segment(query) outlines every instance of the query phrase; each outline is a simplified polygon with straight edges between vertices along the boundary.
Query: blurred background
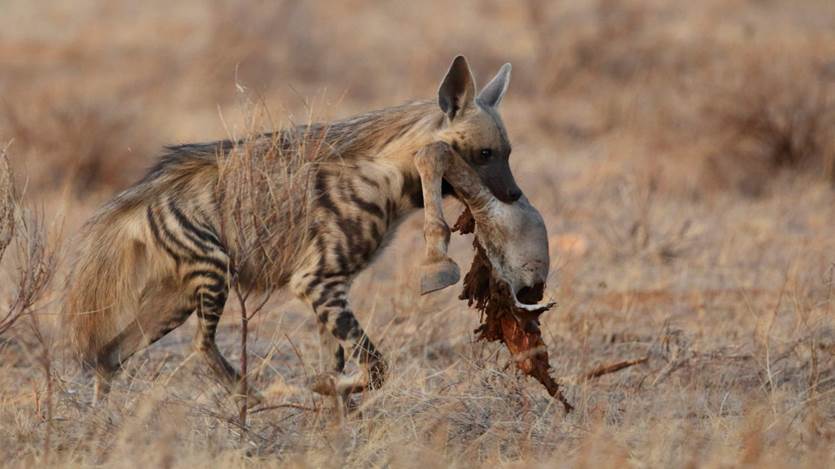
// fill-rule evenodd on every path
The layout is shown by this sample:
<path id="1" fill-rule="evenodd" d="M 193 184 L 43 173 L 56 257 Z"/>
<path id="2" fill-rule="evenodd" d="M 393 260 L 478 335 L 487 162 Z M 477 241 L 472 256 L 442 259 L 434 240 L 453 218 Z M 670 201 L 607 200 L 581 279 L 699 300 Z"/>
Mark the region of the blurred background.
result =
<path id="1" fill-rule="evenodd" d="M 232 0 L 164 2 L 3 0 L 0 33 L 0 140 L 12 140 L 16 164 L 25 159 L 33 193 L 68 187 L 76 198 L 101 197 L 135 180 L 164 143 L 200 141 L 226 137 L 221 112 L 233 125 L 241 88 L 262 98 L 277 124 L 340 117 L 413 99 L 431 99 L 453 55 L 465 53 L 483 85 L 504 61 L 515 65 L 504 116 L 515 144 L 526 150 L 515 155 L 514 164 L 524 171 L 526 158 L 547 157 L 556 169 L 577 153 L 611 167 L 629 163 L 656 165 L 662 187 L 697 197 L 719 190 L 737 190 L 754 197 L 768 190 L 767 182 L 782 169 L 803 169 L 832 180 L 833 123 L 831 93 L 835 78 L 835 5 L 826 0 L 708 0 L 697 2 L 650 0 L 602 0 L 583 2 L 532 0 L 517 2 L 493 0 L 427 3 L 350 0 L 342 2 Z"/>
<path id="2" fill-rule="evenodd" d="M 498 347 L 471 344 L 478 317 L 457 299 L 457 286 L 426 298 L 416 295 L 415 252 L 421 252 L 420 214 L 407 220 L 390 249 L 356 281 L 352 298 L 362 322 L 390 358 L 393 380 L 367 412 L 377 423 L 335 443 L 317 415 L 285 409 L 252 419 L 252 431 L 283 435 L 251 443 L 266 454 L 318 454 L 325 461 L 379 462 L 390 446 L 405 441 L 448 461 L 555 454 L 674 467 L 715 453 L 719 466 L 760 459 L 794 462 L 835 448 L 835 326 L 831 299 L 835 244 L 835 7 L 833 0 L 479 0 L 441 1 L 163 0 L 0 0 L 0 147 L 6 147 L 25 204 L 62 223 L 61 273 L 79 226 L 101 204 L 139 178 L 164 145 L 226 138 L 244 127 L 247 105 L 255 99 L 269 110 L 271 127 L 338 118 L 415 99 L 435 99 L 437 87 L 454 55 L 465 54 L 483 86 L 505 61 L 513 64 L 512 82 L 501 109 L 514 149 L 510 164 L 522 189 L 543 214 L 551 236 L 552 274 L 546 294 L 560 304 L 542 322 L 557 376 L 572 376 L 601 362 L 648 355 L 646 364 L 568 391 L 579 412 L 565 419 L 537 387 L 500 368 Z M 92 417 L 85 413 L 90 387 L 69 364 L 57 371 L 62 386 L 56 400 L 60 444 L 76 448 L 76 461 L 115 461 L 118 453 L 137 461 L 160 453 L 140 449 L 184 440 L 200 458 L 237 445 L 236 429 L 216 416 L 234 414 L 199 367 L 188 377 L 174 376 L 187 355 L 191 324 L 131 361 L 131 371 L 115 391 L 123 402 L 136 403 L 164 375 L 174 383 L 155 404 L 178 417 L 158 441 L 135 439 L 118 405 Z M 304 304 L 273 302 L 252 335 L 253 383 L 275 401 L 311 405 L 319 402 L 301 389 L 317 348 L 316 327 Z M 38 407 L 40 382 L 24 348 L 0 341 L 11 402 Z M 37 453 L 43 430 L 20 406 L 0 405 L 0 416 L 19 423 L 0 430 L 13 444 L 0 446 L 0 454 Z M 219 333 L 225 353 L 237 361 L 235 313 Z M 470 262 L 470 240 L 454 236 L 451 253 L 463 268 Z M 444 411 L 445 436 L 424 441 L 414 435 L 436 434 L 435 410 Z M 75 444 L 93 429 L 105 456 Z M 58 288 L 47 292 L 42 311 L 57 312 Z M 113 435 L 135 444 L 113 447 Z M 448 200 L 448 220 L 461 208 Z"/>

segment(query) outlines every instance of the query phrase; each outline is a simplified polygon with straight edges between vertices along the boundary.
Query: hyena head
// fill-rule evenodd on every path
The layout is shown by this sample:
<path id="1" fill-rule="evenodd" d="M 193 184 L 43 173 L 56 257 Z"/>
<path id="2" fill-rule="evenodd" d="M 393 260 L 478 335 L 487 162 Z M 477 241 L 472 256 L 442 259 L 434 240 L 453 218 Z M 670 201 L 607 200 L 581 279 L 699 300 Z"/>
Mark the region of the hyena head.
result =
<path id="1" fill-rule="evenodd" d="M 445 116 L 445 125 L 440 134 L 440 139 L 450 145 L 475 171 L 484 185 L 496 198 L 505 203 L 513 203 L 521 197 L 522 192 L 516 183 L 510 169 L 509 162 L 511 147 L 504 125 L 498 112 L 498 107 L 508 87 L 511 69 L 510 63 L 503 65 L 495 77 L 476 96 L 476 85 L 468 63 L 463 56 L 458 56 L 454 60 L 439 89 L 438 97 L 439 105 Z"/>

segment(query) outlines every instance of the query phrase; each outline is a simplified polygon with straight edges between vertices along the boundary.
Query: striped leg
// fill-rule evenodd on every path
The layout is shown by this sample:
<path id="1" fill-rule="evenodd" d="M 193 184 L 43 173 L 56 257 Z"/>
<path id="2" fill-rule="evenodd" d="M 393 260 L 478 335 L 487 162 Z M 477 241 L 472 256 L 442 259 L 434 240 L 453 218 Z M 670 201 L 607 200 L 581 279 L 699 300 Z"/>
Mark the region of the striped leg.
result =
<path id="1" fill-rule="evenodd" d="M 379 389 L 385 380 L 386 363 L 357 321 L 348 302 L 347 296 L 349 280 L 344 277 L 331 277 L 330 279 L 310 289 L 305 296 L 309 299 L 317 316 L 321 334 L 330 334 L 335 341 L 336 347 L 330 349 L 335 366 L 333 372 L 325 372 L 314 380 L 312 387 L 315 392 L 327 395 L 345 395 L 370 389 Z M 348 376 L 344 374 L 345 359 L 350 360 L 356 359 L 364 366 L 364 372 L 358 375 Z M 335 342 L 327 339 L 323 343 Z M 324 353 L 328 353 L 327 348 Z"/>
<path id="2" fill-rule="evenodd" d="M 203 355 L 211 370 L 229 392 L 238 396 L 242 395 L 242 383 L 240 373 L 227 361 L 218 348 L 215 340 L 217 327 L 223 312 L 228 295 L 228 284 L 226 276 L 210 270 L 194 271 L 186 276 L 188 281 L 193 286 L 194 298 L 197 305 L 196 309 L 199 323 L 194 341 L 195 348 Z M 252 389 L 248 389 L 247 396 L 248 405 L 253 406 L 263 401 L 261 395 Z"/>
<path id="3" fill-rule="evenodd" d="M 343 373 L 345 365 L 345 356 L 344 349 L 332 334 L 327 329 L 327 324 L 319 323 L 319 333 L 320 343 L 319 356 L 320 372 L 326 372 L 331 371 L 337 373 Z"/>
<path id="4" fill-rule="evenodd" d="M 229 257 L 217 234 L 208 223 L 199 221 L 192 211 L 184 210 L 170 198 L 157 207 L 149 207 L 147 215 L 150 228 L 155 238 L 176 263 L 181 276 L 180 283 L 193 303 L 199 319 L 198 329 L 193 345 L 203 355 L 211 369 L 228 391 L 237 392 L 241 383 L 240 376 L 236 369 L 223 357 L 216 345 L 215 338 L 218 324 L 228 296 Z M 260 397 L 255 397 L 251 400 L 254 404 Z"/>
<path id="5" fill-rule="evenodd" d="M 240 376 L 222 355 L 216 345 L 216 333 L 218 324 L 224 308 L 228 293 L 227 283 L 224 277 L 214 279 L 207 277 L 199 277 L 198 282 L 205 282 L 200 284 L 195 291 L 195 299 L 197 303 L 197 315 L 199 319 L 199 323 L 194 343 L 195 348 L 202 353 L 211 369 L 227 389 L 233 390 L 240 380 Z"/>

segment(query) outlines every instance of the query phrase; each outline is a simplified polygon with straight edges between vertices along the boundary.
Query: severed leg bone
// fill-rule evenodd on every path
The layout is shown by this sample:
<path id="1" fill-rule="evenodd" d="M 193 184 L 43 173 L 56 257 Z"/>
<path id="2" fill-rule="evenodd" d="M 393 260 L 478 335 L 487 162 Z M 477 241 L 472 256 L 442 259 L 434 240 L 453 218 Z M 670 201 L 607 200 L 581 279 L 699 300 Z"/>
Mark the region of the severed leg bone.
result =
<path id="1" fill-rule="evenodd" d="M 450 230 L 443 216 L 441 189 L 442 181 L 446 180 L 455 190 L 458 197 L 468 208 L 474 218 L 476 232 L 488 256 L 501 277 L 509 283 L 514 294 L 523 288 L 544 284 L 549 265 L 547 232 L 540 214 L 524 196 L 512 204 L 501 202 L 486 188 L 475 170 L 445 142 L 435 142 L 422 148 L 418 153 L 415 160 L 422 183 L 425 210 L 424 233 L 426 244 L 425 258 L 422 267 L 421 294 L 433 292 L 454 284 L 460 279 L 460 269 L 447 255 Z M 538 310 L 546 305 L 528 305 L 516 300 L 516 307 L 530 311 Z"/>
<path id="2" fill-rule="evenodd" d="M 448 245 L 450 236 L 450 230 L 443 216 L 442 201 L 442 182 L 453 155 L 448 145 L 442 142 L 435 142 L 424 147 L 416 154 L 415 163 L 421 179 L 424 204 L 424 224 L 425 258 L 421 267 L 421 294 L 427 294 L 445 288 L 458 282 L 460 278 L 460 270 L 458 266 L 447 254 Z"/>

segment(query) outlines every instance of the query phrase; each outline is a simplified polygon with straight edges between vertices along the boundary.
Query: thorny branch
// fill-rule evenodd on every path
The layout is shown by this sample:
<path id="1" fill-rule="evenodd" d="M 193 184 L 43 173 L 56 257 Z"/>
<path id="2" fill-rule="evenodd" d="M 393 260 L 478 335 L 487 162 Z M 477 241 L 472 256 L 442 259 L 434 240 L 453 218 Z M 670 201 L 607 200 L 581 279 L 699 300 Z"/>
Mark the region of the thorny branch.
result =
<path id="1" fill-rule="evenodd" d="M 0 261 L 14 239 L 17 257 L 16 289 L 8 308 L 0 317 L 0 336 L 5 333 L 22 317 L 29 313 L 45 291 L 54 274 L 57 260 L 57 249 L 48 245 L 43 222 L 43 217 L 26 210 L 20 206 L 14 186 L 13 178 L 5 148 L 0 153 Z"/>
<path id="2" fill-rule="evenodd" d="M 16 286 L 7 310 L 0 317 L 0 336 L 8 332 L 22 317 L 28 317 L 30 326 L 37 343 L 33 345 L 25 344 L 31 355 L 42 368 L 46 385 L 46 415 L 42 417 L 47 424 L 43 445 L 43 461 L 47 462 L 50 455 L 52 427 L 53 375 L 51 349 L 48 339 L 43 333 L 38 315 L 34 314 L 35 306 L 42 297 L 54 275 L 56 268 L 58 247 L 50 245 L 47 239 L 42 215 L 25 209 L 21 206 L 14 185 L 14 176 L 11 170 L 7 156 L 8 144 L 0 153 L 0 261 L 4 256 L 5 252 L 13 240 L 17 255 Z M 40 398 L 37 411 L 40 416 Z"/>

